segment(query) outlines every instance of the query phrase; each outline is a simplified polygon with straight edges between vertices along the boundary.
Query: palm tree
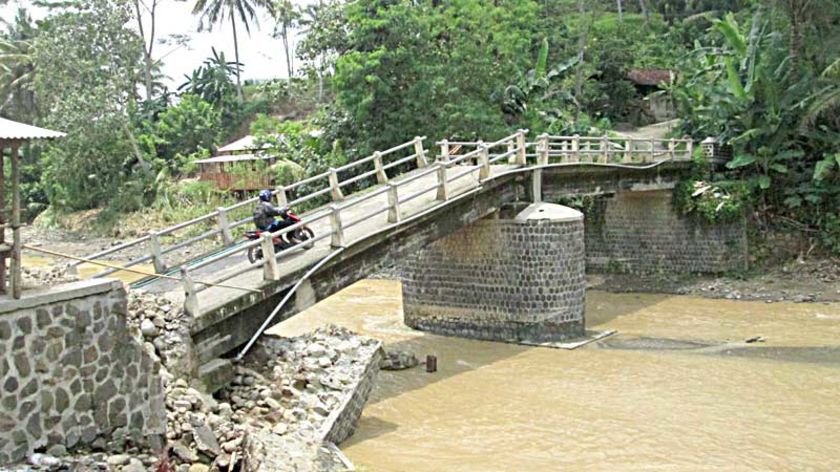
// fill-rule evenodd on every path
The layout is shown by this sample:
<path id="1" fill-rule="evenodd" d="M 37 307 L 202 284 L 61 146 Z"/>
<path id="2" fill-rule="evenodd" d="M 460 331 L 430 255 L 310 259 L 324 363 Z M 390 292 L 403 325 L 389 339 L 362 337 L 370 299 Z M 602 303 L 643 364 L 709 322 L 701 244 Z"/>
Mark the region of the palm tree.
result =
<path id="1" fill-rule="evenodd" d="M 290 0 L 278 0 L 275 5 L 275 18 L 276 22 L 274 34 L 275 39 L 278 37 L 282 40 L 286 59 L 287 70 L 289 78 L 289 85 L 291 88 L 291 80 L 294 73 L 292 62 L 293 55 L 289 41 L 290 32 L 295 25 L 300 15 L 297 9 L 295 8 Z"/>
<path id="2" fill-rule="evenodd" d="M 192 14 L 201 15 L 199 29 L 205 29 L 211 30 L 214 25 L 219 24 L 229 18 L 232 24 L 235 54 L 235 63 L 239 64 L 238 40 L 236 26 L 237 15 L 245 26 L 246 32 L 250 33 L 249 21 L 255 19 L 257 7 L 265 8 L 273 13 L 273 6 L 270 0 L 197 0 Z M 236 69 L 237 93 L 239 100 L 243 98 L 239 68 Z"/>

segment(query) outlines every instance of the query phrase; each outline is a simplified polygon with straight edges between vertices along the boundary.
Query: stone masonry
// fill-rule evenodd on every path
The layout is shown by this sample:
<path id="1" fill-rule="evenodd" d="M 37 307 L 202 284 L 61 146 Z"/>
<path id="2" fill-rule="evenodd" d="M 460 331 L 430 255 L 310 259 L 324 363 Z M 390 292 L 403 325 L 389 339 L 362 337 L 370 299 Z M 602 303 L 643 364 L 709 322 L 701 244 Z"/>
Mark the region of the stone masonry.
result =
<path id="1" fill-rule="evenodd" d="M 584 305 L 585 271 L 583 214 L 575 210 L 552 204 L 534 204 L 512 219 L 495 218 L 480 220 L 419 250 L 407 263 L 404 280 L 404 311 L 406 324 L 414 328 L 442 334 L 489 340 L 515 342 L 551 342 L 582 336 L 584 332 Z"/>
<path id="2" fill-rule="evenodd" d="M 586 228 L 585 233 L 587 266 L 588 270 L 633 273 L 717 273 L 747 268 L 747 245 L 746 222 L 743 218 L 736 222 L 710 224 L 695 218 L 679 215 L 672 206 L 672 191 L 667 191 L 619 192 L 613 197 L 598 198 L 592 207 L 586 210 Z"/>
<path id="3" fill-rule="evenodd" d="M 23 300 L 0 300 L 0 461 L 0 465 L 20 461 L 35 450 L 70 450 L 97 443 L 118 448 L 130 441 L 138 445 L 157 446 L 164 433 L 166 421 L 160 365 L 129 332 L 126 324 L 127 308 L 126 293 L 121 283 L 114 281 L 84 281 L 24 294 Z"/>

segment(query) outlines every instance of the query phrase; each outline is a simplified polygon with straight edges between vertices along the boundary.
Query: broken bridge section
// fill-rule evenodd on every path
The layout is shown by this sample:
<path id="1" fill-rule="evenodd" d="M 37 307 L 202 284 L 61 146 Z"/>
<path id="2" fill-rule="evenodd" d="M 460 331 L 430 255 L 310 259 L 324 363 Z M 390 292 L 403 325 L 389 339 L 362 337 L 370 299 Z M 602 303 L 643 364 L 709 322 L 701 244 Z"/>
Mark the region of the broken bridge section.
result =
<path id="1" fill-rule="evenodd" d="M 475 222 L 448 236 L 431 243 L 413 255 L 407 264 L 403 285 L 405 322 L 411 327 L 440 334 L 496 341 L 539 343 L 565 340 L 584 336 L 585 263 L 583 214 L 576 210 L 555 204 L 539 203 L 529 206 L 517 214 L 509 210 Z"/>

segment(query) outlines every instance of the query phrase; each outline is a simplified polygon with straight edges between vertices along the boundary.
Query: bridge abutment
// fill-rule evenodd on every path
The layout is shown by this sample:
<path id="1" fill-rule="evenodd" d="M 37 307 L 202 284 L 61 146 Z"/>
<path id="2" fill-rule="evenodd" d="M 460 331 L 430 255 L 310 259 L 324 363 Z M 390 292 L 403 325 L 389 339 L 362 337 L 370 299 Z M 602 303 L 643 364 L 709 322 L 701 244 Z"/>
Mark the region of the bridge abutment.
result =
<path id="1" fill-rule="evenodd" d="M 583 214 L 576 210 L 558 205 L 541 203 L 529 206 L 513 218 L 498 217 L 482 219 L 428 245 L 413 255 L 405 266 L 404 289 L 404 311 L 406 324 L 414 328 L 441 334 L 497 341 L 538 343 L 564 340 L 584 336 L 585 263 Z"/>
<path id="2" fill-rule="evenodd" d="M 699 218 L 682 215 L 673 207 L 673 190 L 619 192 L 611 196 L 597 197 L 589 207 L 585 209 L 587 223 L 585 232 L 587 268 L 591 271 L 602 271 L 641 274 L 658 273 L 718 273 L 746 269 L 748 265 L 746 220 L 742 217 L 734 221 L 710 223 L 703 221 Z"/>

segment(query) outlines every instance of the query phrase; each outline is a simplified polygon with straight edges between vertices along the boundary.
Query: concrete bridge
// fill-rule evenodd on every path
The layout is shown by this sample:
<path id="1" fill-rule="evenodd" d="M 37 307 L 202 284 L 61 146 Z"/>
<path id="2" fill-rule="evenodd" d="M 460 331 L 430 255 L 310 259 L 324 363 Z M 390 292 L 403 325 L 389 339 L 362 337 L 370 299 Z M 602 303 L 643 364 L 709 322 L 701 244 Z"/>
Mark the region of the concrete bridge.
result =
<path id="1" fill-rule="evenodd" d="M 691 164 L 691 140 L 642 140 L 542 135 L 530 143 L 522 131 L 494 142 L 439 142 L 440 155 L 430 164 L 422 137 L 277 190 L 279 204 L 314 206 L 299 224 L 276 233 L 281 234 L 307 224 L 317 234 L 311 249 L 296 248 L 275 254 L 269 240 L 235 244 L 233 229 L 251 226 L 251 218 L 233 219 L 253 207 L 253 199 L 90 256 L 96 258 L 115 254 L 144 243 L 149 253 L 129 262 L 128 266 L 151 261 L 159 273 L 180 273 L 181 282 L 159 279 L 144 282 L 144 289 L 163 293 L 183 306 L 190 316 L 196 374 L 212 389 L 224 381 L 230 363 L 220 357 L 245 344 L 268 323 L 265 319 L 276 310 L 276 323 L 362 278 L 388 267 L 398 266 L 404 275 L 407 322 L 412 326 L 446 334 L 464 334 L 478 338 L 515 341 L 561 339 L 583 334 L 584 216 L 568 208 L 533 208 L 534 202 L 564 202 L 573 197 L 601 197 L 587 216 L 586 261 L 591 265 L 634 271 L 688 269 L 699 273 L 727 270 L 743 262 L 743 227 L 706 228 L 685 221 L 670 208 L 670 192 Z M 175 262 L 170 259 L 181 250 L 215 238 L 220 244 L 201 256 Z M 249 264 L 244 253 L 258 244 L 268 256 L 256 264 Z"/>

